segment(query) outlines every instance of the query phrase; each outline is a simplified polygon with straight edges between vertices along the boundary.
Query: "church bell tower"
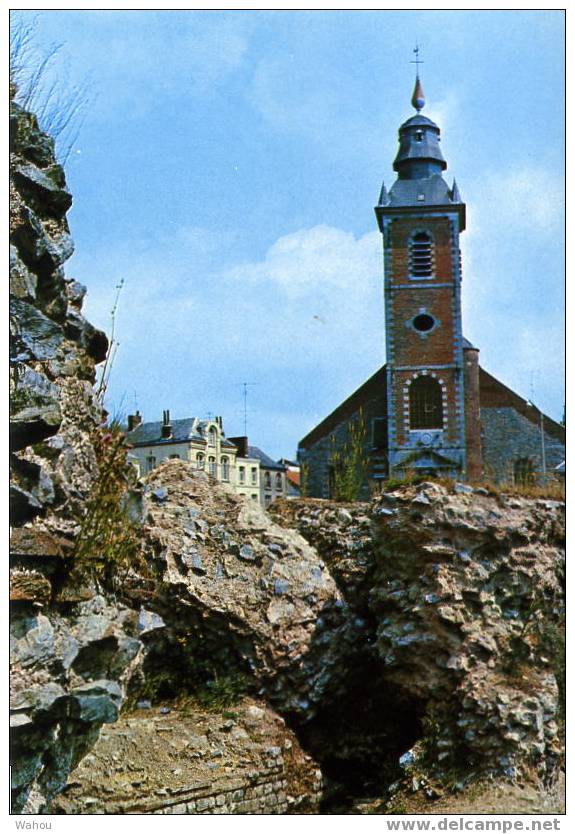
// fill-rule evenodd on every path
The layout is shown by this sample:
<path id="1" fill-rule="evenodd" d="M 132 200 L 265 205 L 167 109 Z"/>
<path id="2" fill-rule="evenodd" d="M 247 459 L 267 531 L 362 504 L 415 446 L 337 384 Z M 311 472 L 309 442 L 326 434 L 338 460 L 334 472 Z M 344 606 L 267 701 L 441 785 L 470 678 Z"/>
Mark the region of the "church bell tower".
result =
<path id="1" fill-rule="evenodd" d="M 459 236 L 465 227 L 465 207 L 455 182 L 449 187 L 442 176 L 447 166 L 440 149 L 440 128 L 421 113 L 426 101 L 418 74 L 412 99 L 416 113 L 399 127 L 399 149 L 393 165 L 398 178 L 388 192 L 383 184 L 375 212 L 383 239 L 387 374 L 388 461 L 390 476 L 415 471 L 466 477 L 466 452 L 464 363 L 461 315 L 461 266 Z"/>

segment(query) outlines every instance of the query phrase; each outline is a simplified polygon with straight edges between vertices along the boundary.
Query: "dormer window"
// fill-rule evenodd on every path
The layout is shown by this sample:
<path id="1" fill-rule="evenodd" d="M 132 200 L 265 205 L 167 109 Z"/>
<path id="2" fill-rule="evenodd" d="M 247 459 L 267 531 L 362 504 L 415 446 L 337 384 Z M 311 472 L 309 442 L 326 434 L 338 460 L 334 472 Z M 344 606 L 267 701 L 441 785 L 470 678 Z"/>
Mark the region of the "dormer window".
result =
<path id="1" fill-rule="evenodd" d="M 417 130 L 415 133 L 415 139 L 417 142 L 421 142 L 423 139 L 423 131 L 421 130 Z"/>
<path id="2" fill-rule="evenodd" d="M 217 434 L 216 428 L 212 426 L 209 428 L 208 435 L 208 445 L 214 447 L 216 446 Z"/>
<path id="3" fill-rule="evenodd" d="M 409 246 L 409 264 L 410 276 L 416 278 L 428 278 L 433 276 L 433 243 L 430 234 L 426 232 L 417 232 L 411 239 Z"/>

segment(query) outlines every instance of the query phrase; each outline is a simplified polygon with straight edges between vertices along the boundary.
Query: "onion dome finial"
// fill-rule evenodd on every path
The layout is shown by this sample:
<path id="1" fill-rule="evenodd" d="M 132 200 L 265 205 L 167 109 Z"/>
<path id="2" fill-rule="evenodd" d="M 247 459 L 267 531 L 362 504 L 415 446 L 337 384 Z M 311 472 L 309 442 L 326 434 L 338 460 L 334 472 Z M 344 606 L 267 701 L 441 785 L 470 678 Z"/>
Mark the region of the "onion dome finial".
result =
<path id="1" fill-rule="evenodd" d="M 417 111 L 419 113 L 425 105 L 425 98 L 422 86 L 419 77 L 419 65 L 424 62 L 419 57 L 420 48 L 417 43 L 413 51 L 415 58 L 411 63 L 415 63 L 416 67 L 416 78 L 414 90 L 411 101 L 412 105 Z"/>
<path id="2" fill-rule="evenodd" d="M 417 74 L 413 94 L 411 100 L 411 104 L 419 113 L 425 105 L 425 98 L 422 86 L 418 75 Z"/>

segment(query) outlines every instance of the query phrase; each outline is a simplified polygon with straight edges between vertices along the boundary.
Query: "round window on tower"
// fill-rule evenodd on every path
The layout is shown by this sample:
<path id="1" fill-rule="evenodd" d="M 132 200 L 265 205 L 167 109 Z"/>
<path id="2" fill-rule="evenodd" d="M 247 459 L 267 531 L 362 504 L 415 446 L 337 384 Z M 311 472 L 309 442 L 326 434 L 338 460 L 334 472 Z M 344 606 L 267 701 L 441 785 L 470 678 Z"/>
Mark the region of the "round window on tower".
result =
<path id="1" fill-rule="evenodd" d="M 413 322 L 413 326 L 415 330 L 419 332 L 424 333 L 431 331 L 434 327 L 436 323 L 435 319 L 431 315 L 424 313 L 425 314 L 420 314 L 414 317 Z"/>

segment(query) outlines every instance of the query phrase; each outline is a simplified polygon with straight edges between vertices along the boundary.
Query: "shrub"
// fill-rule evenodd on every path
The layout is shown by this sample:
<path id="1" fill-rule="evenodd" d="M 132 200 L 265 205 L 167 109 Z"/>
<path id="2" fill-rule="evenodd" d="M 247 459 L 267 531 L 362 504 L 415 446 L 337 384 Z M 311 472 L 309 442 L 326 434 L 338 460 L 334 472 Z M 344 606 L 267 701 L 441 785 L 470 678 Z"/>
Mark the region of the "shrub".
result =
<path id="1" fill-rule="evenodd" d="M 330 462 L 332 474 L 332 497 L 337 501 L 357 501 L 365 481 L 368 467 L 368 459 L 365 452 L 365 444 L 367 432 L 363 411 L 360 409 L 357 417 L 350 425 L 348 441 L 338 448 L 334 437 L 332 435 L 332 449 Z"/>
<path id="2" fill-rule="evenodd" d="M 308 497 L 309 483 L 309 464 L 306 462 L 302 462 L 300 468 L 300 497 Z"/>
<path id="3" fill-rule="evenodd" d="M 142 552 L 140 529 L 130 516 L 124 499 L 128 488 L 130 465 L 127 461 L 128 447 L 125 436 L 119 425 L 115 423 L 110 426 L 101 427 L 92 435 L 99 471 L 81 521 L 81 528 L 76 544 L 75 554 L 77 566 L 86 568 L 92 576 L 117 590 L 132 569 L 146 574 L 146 564 Z"/>

